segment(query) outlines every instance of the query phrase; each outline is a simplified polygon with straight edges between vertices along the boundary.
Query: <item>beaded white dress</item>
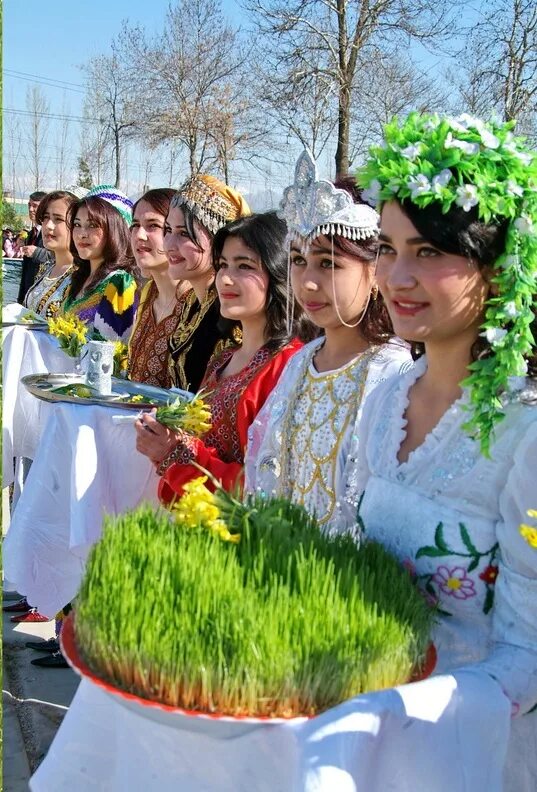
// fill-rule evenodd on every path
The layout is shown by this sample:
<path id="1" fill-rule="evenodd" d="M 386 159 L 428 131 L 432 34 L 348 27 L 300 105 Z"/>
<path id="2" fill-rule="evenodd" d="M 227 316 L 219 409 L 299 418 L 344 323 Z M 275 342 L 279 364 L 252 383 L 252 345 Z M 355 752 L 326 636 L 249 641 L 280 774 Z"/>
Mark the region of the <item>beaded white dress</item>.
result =
<path id="1" fill-rule="evenodd" d="M 364 400 L 377 385 L 412 364 L 409 352 L 402 342 L 372 347 L 338 369 L 320 373 L 315 369 L 314 355 L 325 341 L 322 337 L 311 342 L 290 359 L 276 387 L 250 427 L 245 464 L 245 485 L 247 491 L 287 497 L 302 505 L 325 526 L 341 528 L 341 506 L 343 471 L 347 464 L 353 464 L 348 455 L 356 420 L 361 413 Z M 347 507 L 345 514 L 351 514 L 350 527 L 354 524 L 357 503 L 355 499 Z"/>
<path id="2" fill-rule="evenodd" d="M 461 427 L 468 418 L 466 393 L 444 414 L 439 423 L 403 464 L 396 460 L 400 445 L 404 438 L 409 389 L 426 370 L 426 358 L 422 358 L 406 373 L 383 384 L 367 403 L 359 429 L 357 464 L 347 470 L 346 486 L 349 493 L 361 492 L 357 521 L 366 536 L 382 543 L 406 565 L 426 594 L 439 606 L 439 617 L 433 640 L 438 651 L 437 674 L 473 663 L 497 680 L 511 702 L 513 717 L 505 776 L 505 790 L 528 792 L 537 790 L 537 556 L 537 550 L 520 534 L 520 524 L 531 522 L 527 510 L 537 508 L 537 407 L 530 403 L 537 394 L 530 389 L 521 394 L 511 393 L 505 400 L 505 418 L 497 427 L 490 458 L 481 455 L 478 443 L 468 437 Z"/>

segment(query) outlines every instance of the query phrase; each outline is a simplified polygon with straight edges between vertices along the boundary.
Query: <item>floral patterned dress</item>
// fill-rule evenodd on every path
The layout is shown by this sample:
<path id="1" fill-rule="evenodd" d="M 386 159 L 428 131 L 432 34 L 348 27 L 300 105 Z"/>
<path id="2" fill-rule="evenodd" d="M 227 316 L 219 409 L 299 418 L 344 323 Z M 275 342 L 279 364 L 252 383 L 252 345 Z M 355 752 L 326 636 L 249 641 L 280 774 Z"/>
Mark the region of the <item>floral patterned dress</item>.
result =
<path id="1" fill-rule="evenodd" d="M 498 425 L 490 459 L 481 455 L 478 443 L 468 437 L 461 427 L 468 418 L 466 393 L 444 414 L 439 423 L 403 464 L 396 459 L 405 431 L 409 389 L 427 368 L 424 357 L 409 372 L 380 386 L 364 410 L 356 465 L 345 484 L 352 491 L 362 492 L 357 519 L 366 536 L 381 542 L 407 566 L 429 598 L 436 603 L 440 611 L 434 639 L 438 653 L 437 673 L 444 673 L 472 663 L 496 679 L 511 702 L 513 717 L 511 738 L 508 750 L 505 791 L 528 792 L 537 788 L 537 549 L 522 534 L 519 525 L 533 521 L 527 510 L 537 509 L 537 408 L 530 403 L 536 393 L 510 394 L 505 400 L 505 419 Z"/>

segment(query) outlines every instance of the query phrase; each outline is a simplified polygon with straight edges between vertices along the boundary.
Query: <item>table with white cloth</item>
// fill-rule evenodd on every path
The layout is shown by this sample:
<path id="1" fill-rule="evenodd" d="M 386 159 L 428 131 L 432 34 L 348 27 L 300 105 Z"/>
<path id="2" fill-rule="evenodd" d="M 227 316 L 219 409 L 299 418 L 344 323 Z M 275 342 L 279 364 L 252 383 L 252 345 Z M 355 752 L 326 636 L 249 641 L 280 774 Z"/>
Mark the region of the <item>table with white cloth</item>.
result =
<path id="1" fill-rule="evenodd" d="M 21 378 L 27 375 L 54 373 L 73 373 L 76 362 L 59 348 L 58 340 L 45 331 L 28 329 L 22 326 L 12 326 L 3 328 L 3 487 L 9 486 L 14 480 L 13 459 L 22 457 L 33 459 L 36 453 L 44 426 L 47 420 L 50 406 L 32 396 L 20 382 Z M 18 313 L 25 310 L 22 305 L 4 307 L 3 318 L 15 319 Z"/>
<path id="2" fill-rule="evenodd" d="M 309 721 L 279 725 L 265 724 L 231 739 L 218 739 L 208 732 L 188 731 L 181 727 L 156 723 L 124 707 L 117 699 L 84 678 L 45 759 L 30 782 L 31 792 L 177 792 L 379 792 L 502 792 L 502 770 L 509 731 L 510 704 L 495 681 L 483 672 L 469 669 L 396 688 L 357 697 Z"/>
<path id="3" fill-rule="evenodd" d="M 125 409 L 64 403 L 47 404 L 49 416 L 24 488 L 13 514 L 10 527 L 4 543 L 3 558 L 5 575 L 39 612 L 51 617 L 75 596 L 79 588 L 89 551 L 101 536 L 103 517 L 107 514 L 119 514 L 143 501 L 157 502 L 158 477 L 150 460 L 136 451 L 136 434 L 133 424 L 114 424 L 113 416 L 132 414 Z"/>

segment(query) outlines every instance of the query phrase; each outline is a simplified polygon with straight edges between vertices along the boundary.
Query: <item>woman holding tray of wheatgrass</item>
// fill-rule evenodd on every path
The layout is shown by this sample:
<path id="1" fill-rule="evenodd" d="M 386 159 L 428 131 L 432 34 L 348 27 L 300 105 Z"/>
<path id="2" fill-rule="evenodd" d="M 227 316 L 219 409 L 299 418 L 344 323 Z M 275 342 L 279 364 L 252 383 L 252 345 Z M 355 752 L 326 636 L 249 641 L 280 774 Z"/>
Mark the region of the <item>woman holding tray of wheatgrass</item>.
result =
<path id="1" fill-rule="evenodd" d="M 137 423 L 137 448 L 154 462 L 160 475 L 159 498 L 168 504 L 181 494 L 184 484 L 201 474 L 192 462 L 202 466 L 228 487 L 233 487 L 242 470 L 248 428 L 279 378 L 287 362 L 303 344 L 296 337 L 296 326 L 287 322 L 286 224 L 272 212 L 243 218 L 218 231 L 213 241 L 213 258 L 216 275 L 215 281 L 222 316 L 241 324 L 242 344 L 226 349 L 210 361 L 200 389 L 207 391 L 205 399 L 211 406 L 212 426 L 202 439 L 194 438 L 183 432 L 175 434 L 161 426 L 151 415 L 145 414 Z"/>
<path id="2" fill-rule="evenodd" d="M 250 427 L 246 463 L 246 490 L 285 497 L 304 506 L 326 528 L 340 527 L 342 499 L 348 496 L 341 487 L 345 465 L 350 464 L 349 449 L 355 422 L 366 397 L 377 384 L 410 363 L 410 353 L 402 342 L 392 342 L 393 330 L 375 279 L 375 267 L 379 218 L 376 212 L 362 201 L 359 191 L 350 179 L 332 183 L 318 178 L 315 163 L 306 151 L 297 162 L 294 184 L 285 191 L 280 212 L 287 222 L 290 234 L 289 262 L 291 283 L 296 300 L 307 316 L 323 333 L 294 356 L 267 402 Z"/>
<path id="3" fill-rule="evenodd" d="M 537 788 L 537 366 L 536 348 L 537 238 L 537 157 L 513 131 L 514 123 L 486 122 L 464 115 L 457 119 L 412 113 L 406 120 L 386 125 L 384 147 L 372 147 L 369 160 L 357 178 L 381 206 L 381 231 L 377 278 L 397 334 L 412 342 L 416 363 L 410 372 L 381 385 L 367 405 L 360 425 L 356 467 L 349 472 L 349 486 L 362 494 L 357 517 L 365 536 L 381 542 L 401 559 L 439 609 L 439 621 L 434 636 L 440 674 L 469 665 L 475 674 L 491 676 L 498 684 L 498 696 L 506 695 L 512 710 L 511 731 L 504 774 L 505 791 L 528 792 Z"/>
<path id="4" fill-rule="evenodd" d="M 129 379 L 168 389 L 172 383 L 168 370 L 169 340 L 178 327 L 182 309 L 182 297 L 190 288 L 188 282 L 171 276 L 167 257 L 164 248 L 164 228 L 174 190 L 166 188 L 148 190 L 134 205 L 132 222 L 130 230 L 133 255 L 143 277 L 149 278 L 142 291 L 133 329 L 129 342 L 128 375 Z"/>
<path id="5" fill-rule="evenodd" d="M 75 266 L 67 296 L 62 306 L 62 312 L 74 314 L 87 324 L 89 333 L 96 331 L 106 340 L 127 342 L 131 332 L 138 301 L 138 288 L 139 272 L 132 255 L 128 231 L 132 217 L 132 201 L 118 189 L 107 185 L 102 185 L 91 189 L 85 197 L 72 205 L 68 213 L 68 222 L 71 232 L 71 251 L 74 257 Z"/>

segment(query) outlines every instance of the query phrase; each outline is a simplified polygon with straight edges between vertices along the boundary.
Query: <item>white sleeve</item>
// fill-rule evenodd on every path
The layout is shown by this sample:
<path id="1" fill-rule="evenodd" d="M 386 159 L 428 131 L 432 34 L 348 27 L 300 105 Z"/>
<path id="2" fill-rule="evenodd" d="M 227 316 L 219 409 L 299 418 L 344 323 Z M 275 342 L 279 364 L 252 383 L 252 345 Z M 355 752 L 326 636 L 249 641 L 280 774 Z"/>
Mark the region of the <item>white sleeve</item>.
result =
<path id="1" fill-rule="evenodd" d="M 307 348 L 306 346 L 289 359 L 277 383 L 261 409 L 248 429 L 248 439 L 244 465 L 245 471 L 245 491 L 251 493 L 258 491 L 267 494 L 277 494 L 279 488 L 281 449 L 281 434 L 278 430 L 283 417 L 283 408 L 295 387 L 300 365 Z"/>
<path id="2" fill-rule="evenodd" d="M 499 575 L 496 583 L 493 616 L 493 648 L 487 659 L 480 665 L 499 682 L 512 702 L 514 714 L 527 712 L 537 705 L 537 547 L 528 542 L 520 532 L 521 523 L 536 527 L 537 536 L 537 519 L 532 519 L 528 514 L 528 509 L 537 509 L 537 421 L 533 421 L 514 453 L 512 466 L 499 500 L 500 516 L 497 527 L 497 534 L 501 557 Z"/>
<path id="3" fill-rule="evenodd" d="M 368 374 L 366 386 L 362 402 L 358 410 L 354 428 L 353 428 L 348 456 L 342 471 L 342 479 L 341 496 L 339 500 L 337 526 L 356 526 L 360 529 L 360 521 L 358 517 L 360 502 L 370 474 L 370 469 L 367 454 L 368 439 L 373 425 L 378 418 L 377 403 L 382 401 L 387 388 L 391 390 L 390 382 L 405 372 L 412 363 L 411 356 L 403 346 L 387 345 L 372 362 Z"/>

